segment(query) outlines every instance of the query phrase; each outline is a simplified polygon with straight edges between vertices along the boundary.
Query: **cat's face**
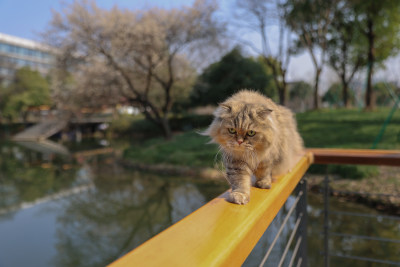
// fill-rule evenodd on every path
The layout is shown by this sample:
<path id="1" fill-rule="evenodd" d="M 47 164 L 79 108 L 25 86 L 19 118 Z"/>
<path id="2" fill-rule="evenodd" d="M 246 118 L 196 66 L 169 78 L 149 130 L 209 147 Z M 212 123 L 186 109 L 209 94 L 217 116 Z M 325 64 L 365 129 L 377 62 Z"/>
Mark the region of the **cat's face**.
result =
<path id="1" fill-rule="evenodd" d="M 244 104 L 226 103 L 219 106 L 215 113 L 216 117 L 214 123 L 210 126 L 209 133 L 213 140 L 222 146 L 224 150 L 233 154 L 253 151 L 258 152 L 267 148 L 271 144 L 273 136 L 273 129 L 272 120 L 269 118 L 271 110 L 261 105 L 249 104 Z"/>

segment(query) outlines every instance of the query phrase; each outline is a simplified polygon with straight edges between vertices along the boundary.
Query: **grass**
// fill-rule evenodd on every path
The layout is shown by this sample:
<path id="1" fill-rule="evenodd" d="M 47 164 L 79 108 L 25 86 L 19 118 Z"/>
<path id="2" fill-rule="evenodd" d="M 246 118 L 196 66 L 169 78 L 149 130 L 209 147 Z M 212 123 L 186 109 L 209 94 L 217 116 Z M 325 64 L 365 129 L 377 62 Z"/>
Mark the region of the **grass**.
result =
<path id="1" fill-rule="evenodd" d="M 362 148 L 366 149 L 371 148 L 386 118 L 390 111 L 389 109 L 382 109 L 372 112 L 366 112 L 354 109 L 348 110 L 344 109 L 328 110 L 323 110 L 307 112 L 301 114 L 297 114 L 297 118 L 299 131 L 304 140 L 306 147 L 330 147 L 353 148 Z M 175 135 L 172 140 L 166 141 L 161 138 L 150 139 L 140 144 L 133 146 L 126 150 L 124 154 L 125 158 L 144 163 L 153 164 L 158 164 L 162 163 L 198 167 L 213 167 L 215 163 L 215 158 L 218 149 L 216 145 L 205 144 L 210 140 L 208 138 L 197 134 L 194 130 Z M 377 147 L 379 149 L 400 149 L 400 111 L 396 111 L 381 140 Z M 348 165 L 336 166 L 329 166 L 329 171 L 355 178 L 360 178 L 377 174 L 377 168 L 373 167 L 357 166 L 346 166 Z M 325 172 L 325 167 L 315 166 L 311 171 L 318 172 Z"/>
<path id="2" fill-rule="evenodd" d="M 216 145 L 206 143 L 209 141 L 208 137 L 202 136 L 195 131 L 191 131 L 175 135 L 170 141 L 166 141 L 162 138 L 156 138 L 145 141 L 143 143 L 133 146 L 125 151 L 124 156 L 125 158 L 140 162 L 152 164 L 158 164 L 163 163 L 175 165 L 181 165 L 195 167 L 212 167 L 214 164 L 215 160 L 214 160 L 218 150 Z"/>
<path id="3" fill-rule="evenodd" d="M 354 109 L 347 110 L 345 109 L 340 109 L 336 110 L 325 110 L 308 112 L 297 115 L 298 127 L 307 147 L 330 147 L 353 148 L 362 148 L 367 149 L 371 148 L 375 140 L 378 135 L 385 120 L 390 111 L 389 109 L 382 109 L 372 112 L 366 112 Z M 391 121 L 387 127 L 382 138 L 377 147 L 379 149 L 396 149 L 400 148 L 400 111 L 396 111 Z"/>
<path id="4" fill-rule="evenodd" d="M 299 131 L 304 140 L 306 147 L 325 147 L 370 149 L 374 143 L 391 109 L 386 108 L 377 110 L 373 112 L 367 112 L 356 109 L 347 109 L 325 110 L 314 111 L 298 114 L 297 117 Z M 355 179 L 379 175 L 377 167 L 371 166 L 339 165 L 320 166 L 315 165 L 311 167 L 310 172 L 317 173 L 324 173 L 328 167 L 328 173 L 334 173 L 344 177 Z M 377 149 L 400 149 L 400 111 L 396 111 L 386 128 L 381 140 L 377 145 Z"/>

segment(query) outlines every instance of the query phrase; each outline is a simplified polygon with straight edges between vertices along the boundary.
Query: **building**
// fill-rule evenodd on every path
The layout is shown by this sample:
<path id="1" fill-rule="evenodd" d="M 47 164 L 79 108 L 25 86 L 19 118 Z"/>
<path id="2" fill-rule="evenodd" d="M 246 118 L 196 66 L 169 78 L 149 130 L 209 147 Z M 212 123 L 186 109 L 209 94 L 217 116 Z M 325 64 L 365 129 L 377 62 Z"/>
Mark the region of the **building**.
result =
<path id="1" fill-rule="evenodd" d="M 0 33 L 0 79 L 6 83 L 11 81 L 16 70 L 22 67 L 27 66 L 34 70 L 39 71 L 42 75 L 46 75 L 54 65 L 55 61 L 54 50 L 47 46 L 37 42 L 30 40 L 12 36 Z"/>

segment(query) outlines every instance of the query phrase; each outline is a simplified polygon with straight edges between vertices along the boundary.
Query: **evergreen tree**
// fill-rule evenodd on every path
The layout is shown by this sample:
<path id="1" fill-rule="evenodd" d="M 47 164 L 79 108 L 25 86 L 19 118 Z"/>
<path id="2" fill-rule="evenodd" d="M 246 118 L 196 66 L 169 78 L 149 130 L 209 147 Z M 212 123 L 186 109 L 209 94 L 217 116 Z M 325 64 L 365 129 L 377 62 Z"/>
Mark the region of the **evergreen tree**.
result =
<path id="1" fill-rule="evenodd" d="M 42 105 L 50 105 L 51 103 L 50 91 L 48 82 L 39 72 L 30 70 L 28 67 L 23 67 L 16 72 L 13 82 L 7 87 L 2 97 L 2 115 L 9 118 L 14 119 L 21 116 L 25 122 L 28 109 L 31 107 L 36 107 Z"/>
<path id="2" fill-rule="evenodd" d="M 250 89 L 262 92 L 269 97 L 274 97 L 276 93 L 271 83 L 271 76 L 266 72 L 266 68 L 258 61 L 251 58 L 243 57 L 239 48 L 235 48 L 227 54 L 218 62 L 211 64 L 199 77 L 193 89 L 191 96 L 192 103 L 195 105 L 206 105 L 211 104 L 215 105 L 221 102 L 229 96 L 242 89 Z"/>

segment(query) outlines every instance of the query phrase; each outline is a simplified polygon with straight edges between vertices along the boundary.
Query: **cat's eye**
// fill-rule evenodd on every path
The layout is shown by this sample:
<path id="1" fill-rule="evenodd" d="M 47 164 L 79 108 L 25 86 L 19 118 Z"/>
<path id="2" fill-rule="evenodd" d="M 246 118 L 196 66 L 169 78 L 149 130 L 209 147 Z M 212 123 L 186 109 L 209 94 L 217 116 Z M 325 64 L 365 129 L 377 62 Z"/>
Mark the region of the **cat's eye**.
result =
<path id="1" fill-rule="evenodd" d="M 257 133 L 255 131 L 251 130 L 250 129 L 247 133 L 247 135 L 251 137 L 255 135 Z"/>
<path id="2" fill-rule="evenodd" d="M 236 133 L 236 129 L 234 128 L 228 128 L 229 133 L 234 134 Z"/>

